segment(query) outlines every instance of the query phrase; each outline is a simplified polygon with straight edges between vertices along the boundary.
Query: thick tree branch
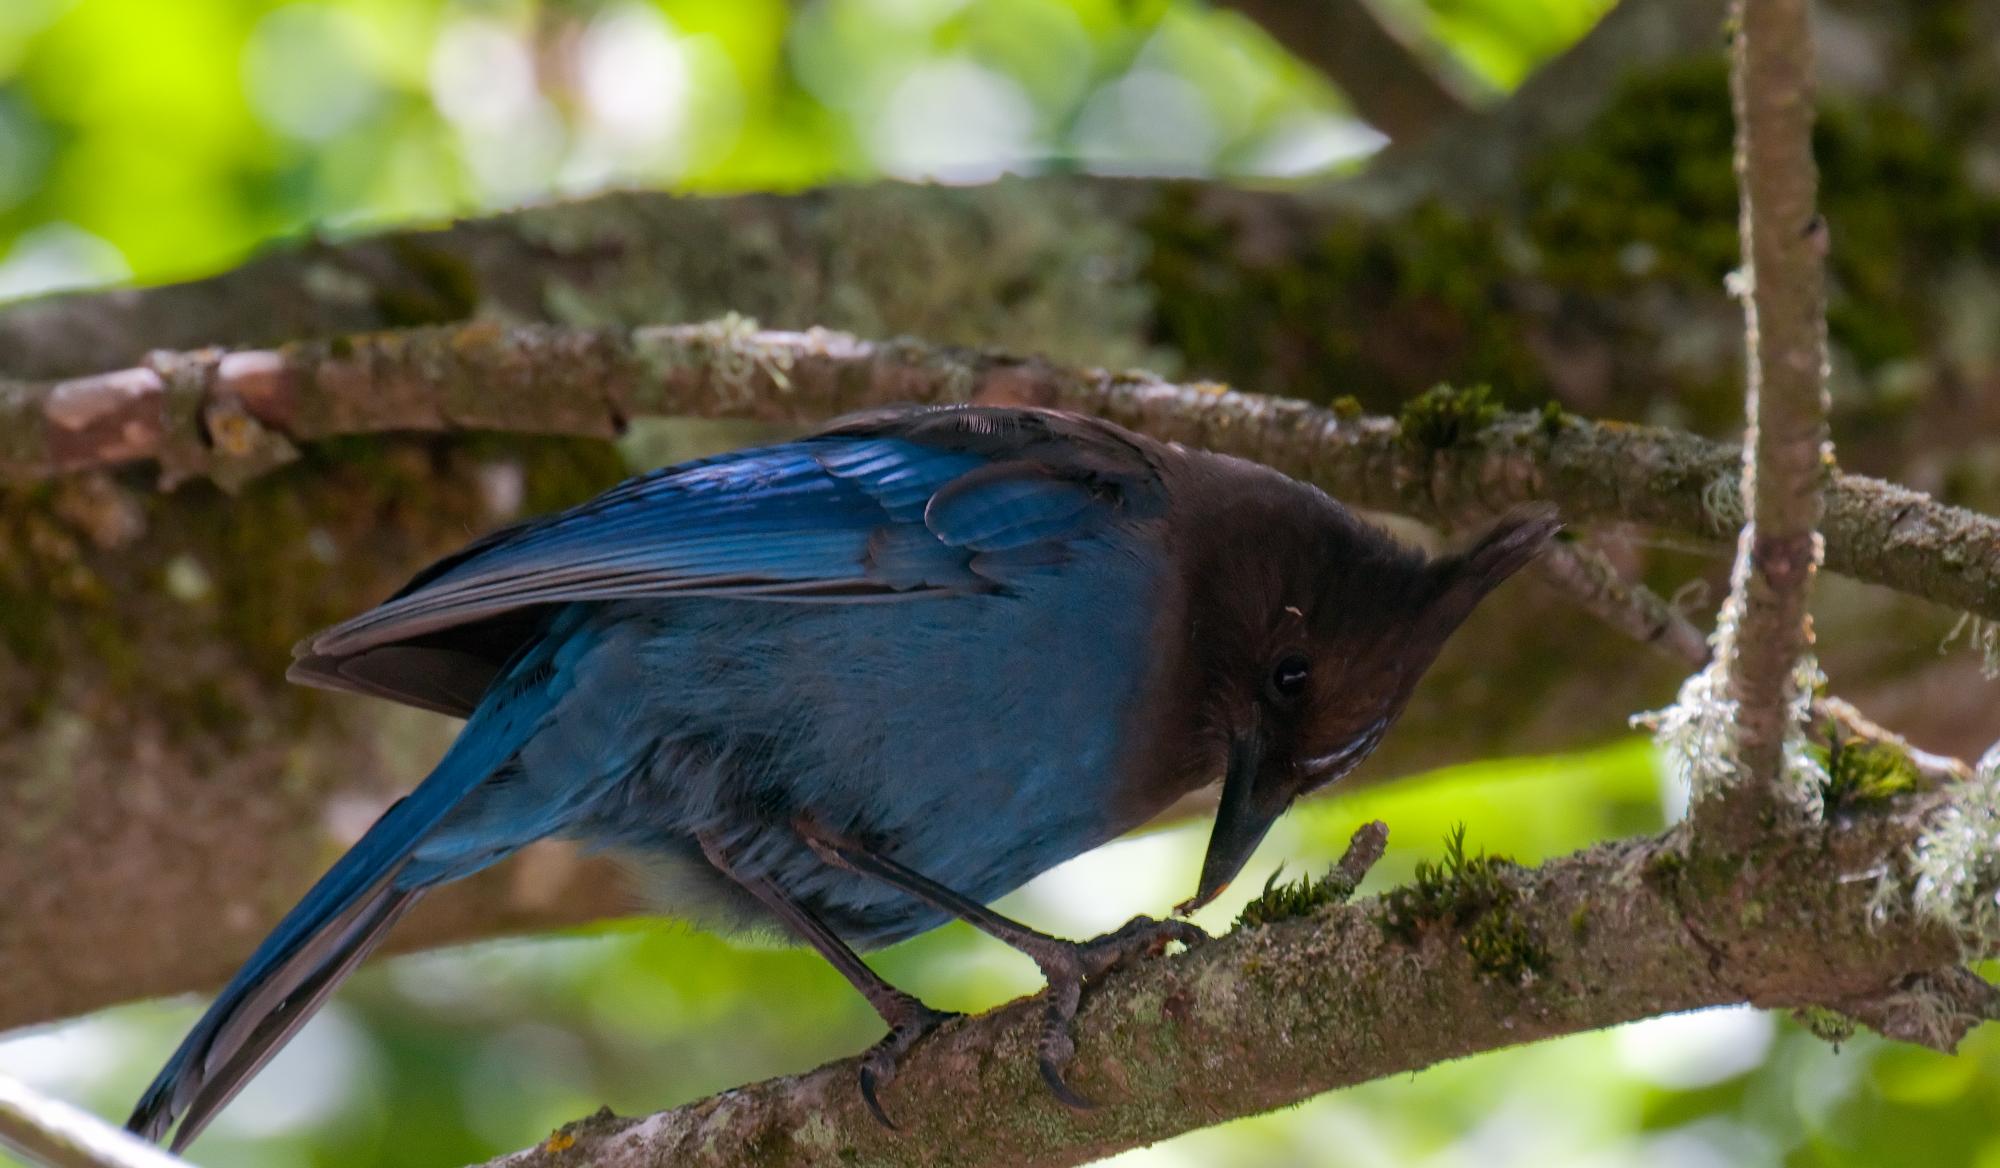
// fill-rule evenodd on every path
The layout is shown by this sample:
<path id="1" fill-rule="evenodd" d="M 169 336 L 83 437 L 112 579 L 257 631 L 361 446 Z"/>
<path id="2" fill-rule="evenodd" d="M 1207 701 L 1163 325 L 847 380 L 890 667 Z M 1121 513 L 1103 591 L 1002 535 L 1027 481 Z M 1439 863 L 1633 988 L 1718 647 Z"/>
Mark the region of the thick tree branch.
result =
<path id="1" fill-rule="evenodd" d="M 43 1168 L 186 1168 L 185 1162 L 108 1125 L 97 1117 L 60 1101 L 44 1097 L 12 1077 L 0 1073 L 0 1148 L 10 1149 Z"/>
<path id="2" fill-rule="evenodd" d="M 1815 1005 L 1927 1023 L 1903 1033 L 1946 1047 L 1993 1010 L 1990 998 L 1952 988 L 1961 940 L 1905 911 L 1878 912 L 1876 873 L 1896 870 L 1927 824 L 1927 800 L 1841 822 L 1810 838 L 1774 842 L 1745 866 L 1691 867 L 1678 834 L 1606 845 L 1527 871 L 1503 864 L 1469 866 L 1445 893 L 1446 903 L 1425 908 L 1407 892 L 1236 932 L 1191 952 L 1111 975 L 1085 1000 L 1073 1082 L 1103 1105 L 1091 1113 L 1070 1112 L 1049 1097 L 1033 1068 L 1038 1009 L 1026 1000 L 951 1026 L 915 1050 L 883 1100 L 902 1130 L 883 1131 L 859 1101 L 853 1061 L 750 1086 L 638 1120 L 602 1114 L 567 1127 L 540 1146 L 493 1162 L 490 1168 L 797 1166 L 847 1162 L 883 1165 L 1073 1165 L 1224 1120 L 1289 1105 L 1321 1092 L 1493 1049 L 1679 1010 L 1745 1001 L 1767 1007 Z M 1923 996 L 1942 983 L 1951 994 Z"/>
<path id="3" fill-rule="evenodd" d="M 280 244 L 227 272 L 179 284 L 61 294 L 0 306 L 0 377 L 69 377 L 136 364 L 150 351 L 264 345 L 370 330 L 469 320 L 546 321 L 581 326 L 714 317 L 733 311 L 786 327 L 825 325 L 871 334 L 908 333 L 942 341 L 997 342 L 1098 361 L 1137 358 L 1148 298 L 1129 284 L 1147 246 L 1142 221 L 1172 192 L 1226 191 L 1215 184 L 1063 177 L 954 188 L 895 184 L 826 188 L 795 195 L 688 196 L 625 190 L 425 228 Z M 1270 206 L 1296 205 L 1290 196 L 1272 195 Z"/>
<path id="4" fill-rule="evenodd" d="M 1745 513 L 1718 651 L 1734 713 L 1732 743 L 1741 775 L 1699 818 L 1740 846 L 1749 843 L 1779 801 L 1786 739 L 1794 732 L 1798 663 L 1811 645 L 1806 602 L 1822 552 L 1818 529 L 1832 464 L 1827 418 L 1824 264 L 1828 229 L 1815 210 L 1817 173 L 1812 154 L 1813 64 L 1807 0 L 1737 0 L 1735 45 L 1731 73 L 1737 125 L 1735 165 L 1739 188 L 1748 365 L 1746 387 L 1748 413 L 1742 485 Z"/>
<path id="5" fill-rule="evenodd" d="M 1446 120 L 1470 110 L 1464 98 L 1387 23 L 1369 0 L 1217 0 L 1219 5 L 1243 13 L 1296 56 L 1323 72 L 1346 96 L 1357 112 L 1391 140 L 1416 140 Z"/>
<path id="6" fill-rule="evenodd" d="M 0 483 L 156 457 L 170 479 L 205 473 L 233 482 L 287 457 L 293 443 L 372 432 L 480 430 L 607 436 L 637 417 L 685 415 L 805 423 L 853 409 L 896 403 L 979 400 L 1051 405 L 1098 414 L 1146 433 L 1263 461 L 1364 507 L 1448 522 L 1536 499 L 1555 500 L 1573 522 L 1629 521 L 1715 541 L 1736 531 L 1739 456 L 1733 449 L 1682 433 L 1560 417 L 1498 414 L 1472 400 L 1443 396 L 1413 428 L 1385 418 L 1343 418 L 1303 403 L 1240 393 L 1209 383 L 1175 384 L 1144 374 L 1066 368 L 1038 360 L 910 342 L 871 343 L 831 332 L 777 333 L 725 322 L 624 331 L 476 325 L 362 335 L 261 351 L 158 355 L 149 366 L 69 381 L 0 387 Z M 1826 503 L 1827 563 L 1834 570 L 1987 618 L 2000 620 L 2000 522 L 1864 476 L 1836 475 Z"/>

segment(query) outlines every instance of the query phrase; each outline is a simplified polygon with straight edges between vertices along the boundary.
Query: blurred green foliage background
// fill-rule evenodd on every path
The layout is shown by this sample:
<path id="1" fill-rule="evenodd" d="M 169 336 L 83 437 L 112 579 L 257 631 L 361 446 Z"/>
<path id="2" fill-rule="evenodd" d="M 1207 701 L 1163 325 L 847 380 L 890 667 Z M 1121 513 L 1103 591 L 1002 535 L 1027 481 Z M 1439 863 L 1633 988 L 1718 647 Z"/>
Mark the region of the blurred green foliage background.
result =
<path id="1" fill-rule="evenodd" d="M 1168 0 L 626 0 L 604 4 L 411 0 L 0 0 L 0 298 L 111 280 L 157 281 L 217 270 L 274 237 L 449 215 L 628 183 L 691 190 L 785 189 L 886 176 L 974 181 L 1009 172 L 1080 170 L 1279 178 L 1348 166 L 1381 143 L 1332 90 L 1235 16 Z M 868 1008 L 818 959 L 639 920 L 559 937 L 388 961 L 364 972 L 215 1125 L 191 1159 L 215 1166 L 460 1165 L 523 1145 L 599 1105 L 640 1112 L 857 1051 L 879 1030 Z M 1786 1020 L 1735 1009 L 1669 1019 L 1444 1066 L 1120 1157 L 1128 1165 L 1551 1166 L 2000 1165 L 2000 1041 L 1981 1033 L 1957 1059 L 1854 1037 L 1836 1050 Z M 1480 764 L 1340 797 L 1294 812 L 1250 869 L 1324 867 L 1365 818 L 1391 824 L 1392 849 L 1370 886 L 1401 880 L 1462 821 L 1473 845 L 1529 861 L 1663 824 L 1678 804 L 1637 739 L 1582 756 Z M 118 1118 L 199 1009 L 180 1002 L 136 1005 L 41 1032 L 0 1037 L 0 1069 Z M 1116 844 L 1042 877 L 1006 905 L 1033 923 L 1081 934 L 1164 909 L 1191 889 L 1204 835 L 1197 823 Z M 1498 95 L 1589 27 L 1603 0 L 1399 0 L 1395 13 L 1470 89 Z M 882 954 L 881 968 L 941 1006 L 974 1010 L 1035 988 L 1027 962 L 955 926 Z M 1224 928 L 1252 888 L 1202 918 Z"/>

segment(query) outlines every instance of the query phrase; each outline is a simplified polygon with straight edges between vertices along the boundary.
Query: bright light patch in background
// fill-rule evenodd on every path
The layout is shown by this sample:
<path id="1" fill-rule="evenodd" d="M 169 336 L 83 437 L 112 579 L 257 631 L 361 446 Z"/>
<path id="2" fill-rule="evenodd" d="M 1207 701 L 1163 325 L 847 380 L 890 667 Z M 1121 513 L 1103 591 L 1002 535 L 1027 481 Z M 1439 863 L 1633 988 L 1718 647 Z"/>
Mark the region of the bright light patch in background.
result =
<path id="1" fill-rule="evenodd" d="M 96 1018 L 0 1038 L 0 1069 L 38 1090 L 65 1100 L 75 1100 L 102 1078 L 104 1067 L 112 1065 L 130 1049 L 130 1036 L 126 1028 L 108 1019 Z"/>
<path id="2" fill-rule="evenodd" d="M 1139 913 L 1161 916 L 1191 892 L 1207 825 L 1193 823 L 1111 843 L 1068 861 L 1034 879 L 1016 894 L 1024 914 L 1058 935 L 1085 937 L 1113 930 Z"/>
<path id="3" fill-rule="evenodd" d="M 618 144 L 655 147 L 679 136 L 687 110 L 689 71 L 684 48 L 665 18 L 651 6 L 625 5 L 594 19 L 581 39 L 577 52 L 583 99 L 594 126 Z"/>
<path id="4" fill-rule="evenodd" d="M 348 12 L 316 4 L 300 4 L 274 10 L 258 22 L 244 51 L 242 69 L 247 94 L 257 115 L 273 128 L 297 138 L 318 142 L 343 132 L 368 113 L 380 97 L 354 17 Z"/>
<path id="5" fill-rule="evenodd" d="M 529 115 L 540 99 L 532 57 L 524 40 L 505 25 L 488 19 L 470 18 L 451 23 L 440 35 L 432 56 L 430 75 L 431 98 L 440 112 L 462 130 L 469 132 L 500 132 Z"/>
<path id="6" fill-rule="evenodd" d="M 489 202 L 515 201 L 543 193 L 568 144 L 561 118 L 539 91 L 533 58 L 523 37 L 499 21 L 470 17 L 450 24 L 441 34 L 432 57 L 430 85 L 434 105 L 459 130 L 463 159 L 476 187 Z"/>
<path id="7" fill-rule="evenodd" d="M 1657 1135 L 1645 1141 L 1641 1154 L 1630 1162 L 1645 1168 L 1750 1168 L 1757 1165 L 1775 1165 L 1785 1162 L 1767 1136 L 1727 1119 L 1714 1118 L 1700 1121 Z"/>
<path id="8" fill-rule="evenodd" d="M 965 59 L 944 59 L 914 68 L 891 93 L 872 130 L 874 159 L 887 172 L 905 178 L 932 178 L 954 182 L 986 182 L 1024 163 L 1033 152 L 1034 110 L 1024 93 L 1013 80 Z"/>
<path id="9" fill-rule="evenodd" d="M 1220 144 L 1218 130 L 1203 94 L 1182 76 L 1162 70 L 1142 68 L 1100 89 L 1085 105 L 1076 125 L 1074 151 L 1091 169 L 1114 173 L 1147 174 L 1196 174 L 1210 169 Z"/>
<path id="10" fill-rule="evenodd" d="M 337 1002 L 328 1005 L 306 1025 L 215 1119 L 214 1130 L 240 1139 L 263 1140 L 321 1123 L 342 1112 L 351 1100 L 362 1078 L 370 1074 L 371 1043 L 367 1034 L 349 1018 L 345 1009 Z"/>
<path id="11" fill-rule="evenodd" d="M 1363 121 L 1331 114 L 1305 113 L 1289 118 L 1271 130 L 1238 169 L 1246 173 L 1279 177 L 1295 177 L 1317 173 L 1363 158 L 1381 149 L 1389 139 Z"/>
<path id="12" fill-rule="evenodd" d="M 559 190 L 587 194 L 607 186 L 670 183 L 692 168 L 712 163 L 737 143 L 744 118 L 743 84 L 734 61 L 714 36 L 686 36 L 654 8 L 644 5 L 630 5 L 600 14 L 577 39 L 571 72 L 580 90 L 573 143 L 556 179 Z"/>
<path id="13" fill-rule="evenodd" d="M 1651 1019 L 1624 1026 L 1615 1032 L 1617 1057 L 1624 1068 L 1633 1075 L 1661 1087 L 1684 1090 L 1708 1087 L 1751 1071 L 1763 1062 L 1775 1034 L 1775 1022 L 1768 1014 L 1747 1006 L 1720 1008 Z"/>
<path id="14" fill-rule="evenodd" d="M 130 270 L 122 253 L 110 243 L 69 223 L 53 223 L 32 229 L 18 238 L 0 264 L 0 300 L 54 291 L 120 281 L 130 277 Z"/>

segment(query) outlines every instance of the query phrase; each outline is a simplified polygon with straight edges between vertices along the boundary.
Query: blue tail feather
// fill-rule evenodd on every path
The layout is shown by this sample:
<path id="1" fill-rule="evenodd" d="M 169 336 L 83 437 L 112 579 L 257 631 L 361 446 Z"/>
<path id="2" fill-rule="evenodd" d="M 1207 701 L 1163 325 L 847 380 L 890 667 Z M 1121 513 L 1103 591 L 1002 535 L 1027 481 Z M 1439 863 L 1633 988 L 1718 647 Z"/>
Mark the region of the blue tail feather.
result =
<path id="1" fill-rule="evenodd" d="M 354 846 L 331 867 L 263 941 L 182 1042 L 136 1105 L 126 1127 L 145 1138 L 157 1141 L 183 1112 L 187 1115 L 172 1143 L 177 1152 L 298 1027 L 428 886 L 470 873 L 409 863 L 413 852 L 480 783 L 502 766 L 532 734 L 567 686 L 544 671 L 533 686 L 514 687 L 508 681 L 536 668 L 555 646 L 546 640 L 518 659 L 492 690 L 429 777 L 410 794 L 392 805 Z M 503 858 L 509 848 L 493 852 L 488 862 Z"/>

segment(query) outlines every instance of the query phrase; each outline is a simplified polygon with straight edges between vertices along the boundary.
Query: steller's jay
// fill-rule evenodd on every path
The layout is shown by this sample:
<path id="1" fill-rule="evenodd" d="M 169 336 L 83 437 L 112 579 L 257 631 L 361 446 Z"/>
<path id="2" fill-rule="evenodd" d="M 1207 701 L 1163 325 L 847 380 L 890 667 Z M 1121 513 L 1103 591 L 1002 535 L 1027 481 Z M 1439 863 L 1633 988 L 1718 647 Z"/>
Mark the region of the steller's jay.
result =
<path id="1" fill-rule="evenodd" d="M 692 462 L 635 478 L 574 509 L 493 533 L 423 571 L 383 605 L 302 642 L 289 677 L 465 717 L 465 727 L 427 780 L 391 807 L 278 924 L 177 1049 L 135 1108 L 129 1128 L 185 1147 L 429 889 L 480 870 L 540 837 L 566 837 L 635 857 L 665 910 L 722 928 L 780 925 L 827 957 L 879 1010 L 890 1031 L 865 1060 L 860 1084 L 871 1109 L 902 1054 L 947 1016 L 885 983 L 855 955 L 961 918 L 1034 958 L 1051 984 L 1040 1064 L 1058 1098 L 1085 1107 L 1060 1079 L 1083 981 L 1126 959 L 1203 936 L 1190 923 L 1142 917 L 1099 939 L 1073 943 L 1034 932 L 981 907 L 1046 869 L 1120 835 L 1220 774 L 1221 800 L 1191 909 L 1217 896 L 1291 801 L 1351 771 L 1376 745 L 1447 637 L 1487 592 L 1531 559 L 1558 526 L 1548 508 L 1513 512 L 1460 553 L 1433 558 L 1400 545 L 1318 490 L 1253 463 L 1158 442 L 1083 416 L 1028 409 L 948 407 L 862 414 L 798 441 Z"/>

